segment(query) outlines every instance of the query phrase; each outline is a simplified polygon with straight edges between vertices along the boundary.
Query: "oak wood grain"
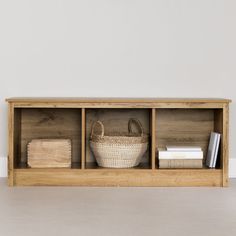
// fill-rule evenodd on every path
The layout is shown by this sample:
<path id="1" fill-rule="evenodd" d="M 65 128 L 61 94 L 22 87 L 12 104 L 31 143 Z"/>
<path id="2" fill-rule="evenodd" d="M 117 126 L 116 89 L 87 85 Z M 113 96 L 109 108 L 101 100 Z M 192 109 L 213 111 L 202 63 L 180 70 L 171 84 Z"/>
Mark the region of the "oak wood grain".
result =
<path id="1" fill-rule="evenodd" d="M 77 169 L 41 169 L 18 169 L 15 171 L 16 185 L 19 186 L 44 186 L 46 185 L 53 186 L 121 186 L 125 187 L 138 186 L 148 186 L 152 187 L 157 186 L 222 186 L 222 170 L 197 169 L 175 170 L 148 170 L 140 169 L 142 170 L 134 169 L 130 170 L 128 169 L 124 170 L 102 169 L 76 170 Z"/>
<path id="2" fill-rule="evenodd" d="M 74 102 L 49 102 L 45 103 L 41 102 L 33 102 L 35 103 L 27 102 L 21 103 L 17 102 L 13 103 L 14 107 L 25 108 L 79 108 L 207 108 L 212 109 L 217 108 L 221 108 L 225 107 L 223 102 L 219 103 L 209 102 L 173 102 L 175 103 L 170 102 L 166 103 L 162 102 L 152 102 L 154 103 L 146 102 L 138 102 L 134 103 L 122 102 L 98 102 L 98 101 L 93 103 L 85 102 L 76 103 Z"/>
<path id="3" fill-rule="evenodd" d="M 17 185 L 21 186 L 44 185 L 87 186 L 228 186 L 228 144 L 229 108 L 230 99 L 180 98 L 150 98 L 146 99 L 140 98 L 26 98 L 9 98 L 8 103 L 8 170 L 9 174 L 8 179 L 9 186 Z M 114 169 L 98 168 L 92 155 L 89 150 L 88 139 L 92 122 L 98 119 L 104 120 L 107 132 L 118 131 L 127 131 L 128 118 L 138 118 L 142 122 L 145 132 L 151 136 L 150 149 L 139 167 L 130 169 Z M 200 145 L 206 153 L 211 131 L 222 132 L 222 138 L 219 169 L 212 170 L 208 169 L 181 169 L 175 170 L 157 169 L 155 155 L 156 149 L 167 144 L 192 144 Z M 72 159 L 74 168 L 44 169 L 25 168 L 19 164 L 27 162 L 26 149 L 27 142 L 35 138 L 71 138 L 72 142 Z"/>
<path id="4" fill-rule="evenodd" d="M 33 139 L 58 139 L 56 138 L 65 139 L 70 139 L 72 142 L 72 162 L 75 163 L 81 162 L 81 113 L 80 109 L 65 109 L 32 108 L 28 109 L 22 109 L 21 111 L 22 115 L 21 120 L 22 120 L 21 127 L 21 163 L 27 163 L 27 144 Z"/>
<path id="5" fill-rule="evenodd" d="M 9 186 L 13 186 L 14 184 L 14 148 L 14 106 L 11 104 L 9 104 L 8 109 L 8 184 Z"/>
<path id="6" fill-rule="evenodd" d="M 213 98 L 160 98 L 129 98 L 109 97 L 111 98 L 103 97 L 98 98 L 78 97 L 63 97 L 65 98 L 59 97 L 13 97 L 11 98 L 7 98 L 6 100 L 7 102 L 20 103 L 24 102 L 35 103 L 51 103 L 55 102 L 62 103 L 112 103 L 138 103 L 142 102 L 153 103 L 181 103 L 185 102 L 192 103 L 224 103 L 231 102 L 231 99 Z"/>
<path id="7" fill-rule="evenodd" d="M 33 139 L 27 146 L 28 155 L 27 158 L 28 158 L 27 163 L 29 167 L 34 168 L 49 168 L 58 167 L 56 168 L 63 167 L 71 167 L 71 140 L 69 139 Z"/>
<path id="8" fill-rule="evenodd" d="M 223 111 L 223 147 L 222 145 L 223 153 L 223 186 L 226 187 L 228 186 L 229 182 L 228 168 L 229 164 L 229 105 L 227 104 L 225 104 Z"/>
<path id="9" fill-rule="evenodd" d="M 157 109 L 156 129 L 157 149 L 164 148 L 168 145 L 172 145 L 176 146 L 181 145 L 200 146 L 204 152 L 204 160 L 206 157 L 207 152 L 210 134 L 214 129 L 214 110 L 210 109 L 163 109 Z"/>

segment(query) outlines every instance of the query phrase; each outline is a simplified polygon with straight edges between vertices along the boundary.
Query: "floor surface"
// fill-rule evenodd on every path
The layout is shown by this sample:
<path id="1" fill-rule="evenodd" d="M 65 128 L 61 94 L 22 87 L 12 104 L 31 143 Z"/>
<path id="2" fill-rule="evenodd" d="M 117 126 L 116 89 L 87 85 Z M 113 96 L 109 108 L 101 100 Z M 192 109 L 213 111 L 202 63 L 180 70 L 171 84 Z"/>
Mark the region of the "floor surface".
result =
<path id="1" fill-rule="evenodd" d="M 231 180 L 229 188 L 117 188 L 61 187 L 7 187 L 6 179 L 2 178 L 0 182 L 0 236 L 69 236 L 85 236 L 89 235 L 104 236 L 108 235 L 111 236 L 154 235 L 167 236 L 171 235 L 176 236 L 189 236 L 193 235 L 202 236 L 236 236 L 236 180 Z"/>

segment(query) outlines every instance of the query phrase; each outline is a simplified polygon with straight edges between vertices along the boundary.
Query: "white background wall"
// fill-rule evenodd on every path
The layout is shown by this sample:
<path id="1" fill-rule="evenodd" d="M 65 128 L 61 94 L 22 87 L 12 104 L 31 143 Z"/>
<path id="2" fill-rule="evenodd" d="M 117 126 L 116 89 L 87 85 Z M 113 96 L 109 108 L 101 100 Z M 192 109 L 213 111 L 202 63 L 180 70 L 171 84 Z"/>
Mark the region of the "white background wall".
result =
<path id="1" fill-rule="evenodd" d="M 230 0 L 98 0 L 43 0 L 39 1 L 23 0 L 14 0 L 8 1 L 0 0 L 0 7 L 0 141 L 0 156 L 4 157 L 8 154 L 6 149 L 7 121 L 7 109 L 4 98 L 14 96 L 97 96 L 140 97 L 224 97 L 236 100 L 235 86 L 236 74 L 236 0 Z M 234 102 L 231 106 L 230 141 L 230 156 L 236 158 L 236 149 L 233 145 L 236 141 L 236 107 Z"/>

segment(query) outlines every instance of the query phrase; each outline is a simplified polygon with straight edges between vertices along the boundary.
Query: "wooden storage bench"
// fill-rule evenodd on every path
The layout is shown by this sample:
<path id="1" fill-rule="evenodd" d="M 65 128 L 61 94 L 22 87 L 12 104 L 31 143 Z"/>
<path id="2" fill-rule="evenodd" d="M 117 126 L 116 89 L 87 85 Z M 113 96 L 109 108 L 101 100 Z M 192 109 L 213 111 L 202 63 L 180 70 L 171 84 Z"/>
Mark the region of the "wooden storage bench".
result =
<path id="1" fill-rule="evenodd" d="M 8 98 L 9 113 L 8 120 L 9 124 L 8 135 L 9 146 L 8 163 L 8 180 L 9 186 L 55 185 L 60 186 L 228 186 L 228 120 L 230 99 L 163 99 L 151 98 L 147 99 L 131 98 L 26 98 Z M 114 169 L 98 167 L 89 147 L 89 136 L 92 122 L 99 119 L 105 124 L 106 130 L 111 131 L 115 130 L 126 131 L 129 118 L 136 118 L 140 120 L 146 133 L 150 135 L 149 148 L 138 167 L 127 169 Z M 201 146 L 204 151 L 204 158 L 206 158 L 209 139 L 212 130 L 222 134 L 221 144 L 217 167 L 213 169 L 204 168 L 200 169 L 158 169 L 157 149 L 168 145 L 194 145 Z M 61 138 L 72 140 L 72 163 L 71 168 L 28 168 L 27 163 L 27 145 L 31 140 L 40 138 L 49 139 Z"/>

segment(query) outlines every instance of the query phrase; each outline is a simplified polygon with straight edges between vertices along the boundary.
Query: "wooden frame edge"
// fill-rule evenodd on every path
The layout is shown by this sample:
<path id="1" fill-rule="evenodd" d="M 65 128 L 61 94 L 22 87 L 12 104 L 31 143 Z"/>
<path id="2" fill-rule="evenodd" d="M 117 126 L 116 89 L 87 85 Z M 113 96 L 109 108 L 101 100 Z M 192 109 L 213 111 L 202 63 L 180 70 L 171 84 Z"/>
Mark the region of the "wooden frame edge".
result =
<path id="1" fill-rule="evenodd" d="M 13 103 L 9 103 L 8 106 L 8 186 L 14 186 L 14 105 Z"/>
<path id="2" fill-rule="evenodd" d="M 227 187 L 229 184 L 229 175 L 228 171 L 229 167 L 229 104 L 225 104 L 223 110 L 223 166 L 222 181 L 222 185 L 223 187 Z"/>

